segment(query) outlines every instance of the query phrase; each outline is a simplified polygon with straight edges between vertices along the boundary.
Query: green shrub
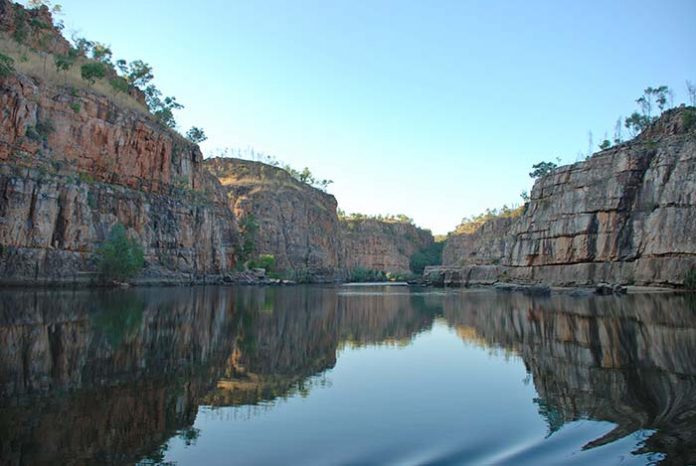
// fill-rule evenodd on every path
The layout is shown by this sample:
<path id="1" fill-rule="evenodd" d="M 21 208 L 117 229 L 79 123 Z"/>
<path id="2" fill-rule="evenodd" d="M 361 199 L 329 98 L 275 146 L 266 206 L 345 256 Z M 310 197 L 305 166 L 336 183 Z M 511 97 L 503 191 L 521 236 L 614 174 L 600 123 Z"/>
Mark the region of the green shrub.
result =
<path id="1" fill-rule="evenodd" d="M 142 247 L 134 240 L 127 238 L 125 227 L 119 223 L 112 227 L 112 228 L 106 241 L 101 245 L 97 251 L 97 259 L 99 272 L 105 281 L 124 281 L 136 275 L 142 268 L 144 264 L 144 253 Z"/>
<path id="2" fill-rule="evenodd" d="M 35 127 L 31 126 L 27 126 L 25 130 L 25 136 L 32 140 L 37 141 L 37 142 L 41 141 L 41 137 L 38 132 L 37 132 Z"/>
<path id="3" fill-rule="evenodd" d="M 348 277 L 348 281 L 353 282 L 378 282 L 387 280 L 387 276 L 385 272 L 371 269 L 367 269 L 362 267 L 357 267 L 350 271 Z"/>
<path id="4" fill-rule="evenodd" d="M 696 126 L 696 109 L 689 109 L 683 113 L 682 117 L 682 121 L 685 131 L 688 131 Z"/>
<path id="5" fill-rule="evenodd" d="M 125 78 L 120 77 L 116 77 L 108 81 L 110 85 L 114 91 L 114 94 L 121 92 L 122 93 L 127 93 L 129 90 L 129 85 Z"/>
<path id="6" fill-rule="evenodd" d="M 412 272 L 417 275 L 422 275 L 423 272 L 426 266 L 441 265 L 442 261 L 442 253 L 444 245 L 444 242 L 434 242 L 410 256 L 409 267 Z"/>
<path id="7" fill-rule="evenodd" d="M 14 60 L 10 57 L 6 55 L 0 53 L 0 78 L 9 77 L 14 71 Z"/>
<path id="8" fill-rule="evenodd" d="M 82 79 L 87 80 L 91 85 L 95 83 L 97 79 L 101 79 L 105 77 L 106 73 L 106 69 L 104 64 L 99 62 L 91 62 L 85 64 L 81 66 L 81 75 Z"/>
<path id="9" fill-rule="evenodd" d="M 75 113 L 79 113 L 81 109 L 81 104 L 77 102 L 72 102 L 74 103 L 69 104 L 69 106 Z"/>
<path id="10" fill-rule="evenodd" d="M 249 213 L 242 217 L 239 223 L 240 234 L 241 236 L 241 246 L 237 252 L 237 262 L 243 264 L 249 260 L 255 251 L 256 241 L 256 237 L 259 227 L 254 215 Z"/>
<path id="11" fill-rule="evenodd" d="M 691 268 L 686 274 L 684 280 L 684 287 L 687 289 L 692 290 L 696 290 L 696 268 Z"/>
<path id="12" fill-rule="evenodd" d="M 557 168 L 557 164 L 553 162 L 540 162 L 533 165 L 532 170 L 529 174 L 530 177 L 536 180 L 537 179 L 546 176 L 551 173 Z"/>
<path id="13" fill-rule="evenodd" d="M 275 257 L 270 254 L 261 254 L 258 259 L 249 262 L 249 268 L 262 268 L 270 273 L 275 271 Z"/>

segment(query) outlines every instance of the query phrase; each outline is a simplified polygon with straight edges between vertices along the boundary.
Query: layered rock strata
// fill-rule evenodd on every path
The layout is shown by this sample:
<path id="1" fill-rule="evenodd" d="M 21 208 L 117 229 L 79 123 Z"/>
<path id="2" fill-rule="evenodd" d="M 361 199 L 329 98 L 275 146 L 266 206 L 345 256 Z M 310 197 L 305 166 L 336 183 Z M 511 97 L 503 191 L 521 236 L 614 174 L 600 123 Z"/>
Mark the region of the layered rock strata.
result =
<path id="1" fill-rule="evenodd" d="M 236 240 L 236 220 L 227 207 L 216 180 L 201 168 L 202 156 L 197 146 L 151 120 L 146 114 L 118 106 L 107 98 L 88 89 L 77 90 L 54 85 L 17 73 L 0 81 L 0 245 L 0 275 L 4 284 L 88 283 L 93 280 L 96 268 L 94 252 L 115 224 L 120 223 L 145 248 L 146 266 L 140 281 L 188 281 L 207 276 L 223 274 L 233 268 Z"/>
<path id="2" fill-rule="evenodd" d="M 636 139 L 600 152 L 587 160 L 559 168 L 536 182 L 524 212 L 519 218 L 493 220 L 472 234 L 451 234 L 444 249 L 442 269 L 431 269 L 427 272 L 438 279 L 462 285 L 501 280 L 540 282 L 557 285 L 586 285 L 603 282 L 656 285 L 681 285 L 691 267 L 696 267 L 696 135 L 696 126 L 690 123 L 694 108 L 680 108 L 666 111 L 661 118 Z"/>
<path id="3" fill-rule="evenodd" d="M 391 273 L 406 274 L 410 273 L 410 259 L 413 254 L 420 250 L 425 248 L 434 242 L 431 232 L 417 227 L 409 223 L 384 221 L 368 218 L 364 219 L 341 219 L 341 233 L 343 249 L 344 265 L 348 271 L 360 268 Z"/>
<path id="4" fill-rule="evenodd" d="M 211 158 L 204 162 L 205 168 L 217 178 L 225 190 L 228 206 L 239 219 L 241 224 L 252 219 L 258 228 L 249 239 L 254 243 L 253 258 L 266 253 L 274 256 L 276 269 L 291 276 L 314 281 L 331 281 L 342 277 L 340 232 L 338 218 L 336 213 L 337 203 L 333 196 L 297 180 L 283 169 L 257 162 L 232 158 Z"/>

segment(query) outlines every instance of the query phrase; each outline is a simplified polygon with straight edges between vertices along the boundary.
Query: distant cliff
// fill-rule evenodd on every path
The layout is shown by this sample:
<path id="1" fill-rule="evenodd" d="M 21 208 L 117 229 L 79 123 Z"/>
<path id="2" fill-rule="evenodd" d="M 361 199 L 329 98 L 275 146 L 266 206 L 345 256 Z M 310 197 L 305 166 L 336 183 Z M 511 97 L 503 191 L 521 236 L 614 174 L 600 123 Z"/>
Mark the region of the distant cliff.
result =
<path id="1" fill-rule="evenodd" d="M 371 218 L 357 219 L 341 219 L 341 234 L 345 267 L 349 270 L 360 268 L 393 273 L 406 274 L 410 273 L 410 259 L 413 254 L 425 248 L 434 242 L 431 232 L 417 227 L 410 223 L 403 222 L 383 221 Z"/>
<path id="2" fill-rule="evenodd" d="M 290 277 L 296 276 L 313 281 L 331 281 L 347 277 L 353 269 L 361 269 L 405 274 L 410 272 L 409 261 L 414 253 L 433 243 L 432 234 L 409 223 L 369 218 L 338 220 L 336 199 L 331 195 L 295 179 L 284 169 L 257 162 L 232 158 L 212 158 L 204 161 L 205 168 L 217 178 L 226 192 L 229 207 L 239 219 L 240 225 L 251 217 L 258 228 L 253 235 L 254 248 L 253 257 L 269 253 L 275 257 L 277 271 Z"/>
<path id="3" fill-rule="evenodd" d="M 696 266 L 696 125 L 692 123 L 694 108 L 677 108 L 666 112 L 636 139 L 597 153 L 587 160 L 559 168 L 536 182 L 524 213 L 516 219 L 500 219 L 483 225 L 479 230 L 469 234 L 451 234 L 442 255 L 444 268 L 429 271 L 435 275 L 445 275 L 452 284 L 490 283 L 496 281 L 539 282 L 558 285 L 585 285 L 601 282 L 628 284 L 680 285 L 691 268 Z"/>
<path id="4" fill-rule="evenodd" d="M 269 254 L 274 256 L 278 271 L 318 281 L 333 280 L 342 277 L 340 234 L 338 219 L 336 212 L 337 203 L 333 196 L 297 180 L 283 169 L 257 162 L 232 158 L 215 158 L 204 161 L 204 167 L 218 179 L 226 193 L 228 206 L 242 222 L 251 215 L 258 228 L 252 239 L 255 245 L 253 255 Z"/>

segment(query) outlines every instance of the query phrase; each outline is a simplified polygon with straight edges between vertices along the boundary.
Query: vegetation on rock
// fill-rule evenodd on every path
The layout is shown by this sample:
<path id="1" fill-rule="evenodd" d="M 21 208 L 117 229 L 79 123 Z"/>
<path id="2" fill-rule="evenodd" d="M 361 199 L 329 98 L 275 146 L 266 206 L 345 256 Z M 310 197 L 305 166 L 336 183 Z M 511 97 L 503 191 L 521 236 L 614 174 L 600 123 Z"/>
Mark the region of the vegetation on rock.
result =
<path id="1" fill-rule="evenodd" d="M 403 214 L 379 214 L 373 215 L 357 213 L 347 213 L 341 209 L 337 209 L 337 214 L 340 220 L 349 221 L 359 221 L 374 220 L 387 223 L 400 223 L 414 225 L 413 219 Z"/>
<path id="2" fill-rule="evenodd" d="M 455 234 L 467 234 L 472 233 L 480 228 L 485 223 L 494 219 L 501 218 L 515 218 L 521 216 L 526 206 L 512 206 L 512 208 L 504 204 L 502 208 L 487 209 L 481 214 L 463 218 L 460 224 L 455 229 Z"/>
<path id="3" fill-rule="evenodd" d="M 185 136 L 189 141 L 193 143 L 198 144 L 207 140 L 207 136 L 205 134 L 204 130 L 195 126 L 190 128 L 187 132 Z"/>
<path id="4" fill-rule="evenodd" d="M 121 224 L 116 224 L 112 228 L 106 240 L 99 248 L 96 252 L 99 273 L 104 281 L 124 281 L 134 277 L 142 268 L 144 264 L 144 255 L 143 248 L 134 240 L 127 237 L 125 227 Z"/>
<path id="5" fill-rule="evenodd" d="M 243 266 L 246 262 L 250 260 L 255 251 L 256 238 L 259 226 L 254 215 L 250 213 L 248 213 L 241 218 L 239 222 L 239 228 L 241 239 L 241 244 L 237 252 L 237 260 L 238 264 Z"/>
<path id="6" fill-rule="evenodd" d="M 411 271 L 415 274 L 422 275 L 425 267 L 429 266 L 442 265 L 442 253 L 444 246 L 444 241 L 437 241 L 430 244 L 424 248 L 418 251 L 411 256 L 409 266 Z"/>
<path id="7" fill-rule="evenodd" d="M 540 162 L 533 165 L 532 170 L 529 174 L 530 178 L 536 179 L 545 176 L 549 174 L 559 166 L 553 162 Z"/>
<path id="8" fill-rule="evenodd" d="M 10 75 L 14 72 L 14 59 L 4 54 L 0 53 L 0 78 L 6 77 Z"/>
<path id="9" fill-rule="evenodd" d="M 209 155 L 212 157 L 231 157 L 259 162 L 284 170 L 296 180 L 325 192 L 329 185 L 334 182 L 329 179 L 321 179 L 315 176 L 307 166 L 301 171 L 294 168 L 288 164 L 281 161 L 274 156 L 257 151 L 252 148 L 241 149 L 233 148 L 225 148 L 223 149 L 218 149 Z"/>
<path id="10" fill-rule="evenodd" d="M 358 267 L 349 271 L 347 279 L 350 282 L 362 283 L 363 282 L 379 282 L 387 280 L 387 275 L 385 272 L 371 269 L 367 269 L 362 267 Z"/>

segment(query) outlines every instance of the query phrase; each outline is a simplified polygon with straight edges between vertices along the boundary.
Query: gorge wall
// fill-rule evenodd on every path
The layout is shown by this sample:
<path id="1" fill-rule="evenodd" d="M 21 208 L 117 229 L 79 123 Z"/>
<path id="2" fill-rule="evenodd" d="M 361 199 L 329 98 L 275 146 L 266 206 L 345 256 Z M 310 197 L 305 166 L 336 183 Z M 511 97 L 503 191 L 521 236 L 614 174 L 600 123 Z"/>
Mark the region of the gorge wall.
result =
<path id="1" fill-rule="evenodd" d="M 294 178 L 285 170 L 259 162 L 230 158 L 211 158 L 204 162 L 205 168 L 218 179 L 224 189 L 229 207 L 242 222 L 251 218 L 259 229 L 253 234 L 254 256 L 269 254 L 274 255 L 277 270 L 290 274 L 306 276 L 318 281 L 329 281 L 342 277 L 340 231 L 336 210 L 337 202 L 333 196 L 299 181 Z"/>
<path id="2" fill-rule="evenodd" d="M 348 247 L 343 243 L 343 230 L 336 214 L 336 198 L 293 178 L 287 171 L 260 163 L 235 159 L 212 159 L 204 162 L 199 147 L 156 121 L 145 106 L 143 93 L 134 87 L 127 93 L 116 93 L 102 80 L 90 85 L 80 77 L 80 66 L 88 61 L 80 55 L 71 72 L 53 70 L 53 55 L 65 55 L 72 47 L 55 26 L 48 8 L 27 9 L 8 0 L 0 0 L 0 52 L 16 56 L 15 71 L 0 79 L 0 275 L 2 284 L 89 284 L 98 279 L 96 251 L 117 223 L 145 249 L 145 268 L 134 281 L 138 283 L 183 283 L 219 281 L 233 273 L 238 262 L 270 253 L 275 257 L 277 270 L 289 277 L 322 282 L 344 279 L 348 266 L 394 270 L 409 270 L 401 239 L 379 236 L 379 260 L 364 251 L 367 246 L 350 234 Z M 244 255 L 244 229 L 240 232 L 237 217 L 243 222 L 253 217 L 257 226 L 251 258 Z M 21 45 L 14 39 L 23 36 Z"/>
<path id="3" fill-rule="evenodd" d="M 253 234 L 254 256 L 265 254 L 274 255 L 278 272 L 315 281 L 330 281 L 347 277 L 355 268 L 405 274 L 410 273 L 409 262 L 411 255 L 432 243 L 432 234 L 409 223 L 371 218 L 338 218 L 337 203 L 333 196 L 296 179 L 283 169 L 258 162 L 231 158 L 212 158 L 204 161 L 204 165 L 218 180 L 225 190 L 229 206 L 242 224 L 251 217 L 259 229 Z"/>
<path id="4" fill-rule="evenodd" d="M 561 285 L 586 285 L 602 282 L 654 285 L 680 285 L 691 268 L 696 266 L 696 126 L 692 123 L 694 108 L 677 108 L 666 112 L 636 139 L 600 152 L 585 161 L 558 168 L 535 183 L 529 202 L 521 216 L 513 219 L 497 219 L 484 225 L 472 234 L 451 234 L 443 251 L 443 268 L 427 270 L 433 280 L 459 285 L 512 281 Z"/>
<path id="5" fill-rule="evenodd" d="M 344 263 L 347 270 L 364 269 L 381 271 L 389 273 L 406 274 L 410 273 L 410 259 L 413 254 L 435 242 L 431 232 L 417 227 L 411 223 L 386 221 L 369 218 L 357 219 L 347 218 L 341 220 L 341 235 L 342 239 Z"/>
<path id="6" fill-rule="evenodd" d="M 95 270 L 94 251 L 116 223 L 121 223 L 144 248 L 147 263 L 142 280 L 180 280 L 225 273 L 233 267 L 236 238 L 236 223 L 214 179 L 201 168 L 202 156 L 197 146 L 151 120 L 146 114 L 118 106 L 104 96 L 89 90 L 58 86 L 19 73 L 0 80 L 0 191 L 2 198 L 0 205 L 0 271 L 5 283 L 85 282 L 91 279 Z"/>

